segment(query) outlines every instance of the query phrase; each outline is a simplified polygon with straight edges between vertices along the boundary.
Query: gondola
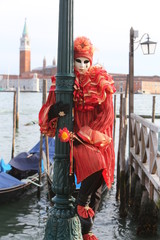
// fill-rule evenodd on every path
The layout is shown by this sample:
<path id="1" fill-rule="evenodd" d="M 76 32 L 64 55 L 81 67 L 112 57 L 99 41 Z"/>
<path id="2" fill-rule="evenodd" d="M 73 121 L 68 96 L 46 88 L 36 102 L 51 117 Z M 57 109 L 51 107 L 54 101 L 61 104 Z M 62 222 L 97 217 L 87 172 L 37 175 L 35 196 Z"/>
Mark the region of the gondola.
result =
<path id="1" fill-rule="evenodd" d="M 47 181 L 50 193 L 48 194 L 51 196 L 55 195 L 52 192 L 51 188 L 53 176 L 54 153 L 55 147 L 55 138 L 48 138 L 49 162 L 49 168 L 47 171 L 46 144 L 45 137 L 43 137 L 42 142 L 42 148 L 41 171 L 41 178 L 42 182 L 39 184 L 39 171 L 40 149 L 40 141 L 28 152 L 22 152 L 15 157 L 11 159 L 7 165 L 2 158 L 0 161 L 0 203 L 7 203 L 18 199 L 26 197 L 25 196 L 36 192 L 38 188 L 43 188 L 43 181 Z M 75 182 L 75 195 L 79 189 L 80 185 Z M 44 177 L 47 176 L 47 178 Z"/>
<path id="2" fill-rule="evenodd" d="M 45 176 L 44 162 L 43 159 L 45 155 L 46 150 L 45 147 L 45 138 L 43 138 L 42 150 L 41 171 L 40 170 L 39 172 L 40 150 L 40 142 L 39 142 L 28 152 L 22 152 L 15 157 L 11 159 L 9 163 L 7 165 L 3 159 L 0 160 L 0 204 L 3 203 L 7 203 L 24 197 L 29 194 L 36 192 L 38 188 L 42 188 L 43 187 L 43 183 Z M 50 150 L 49 154 L 50 160 L 53 159 L 54 147 L 54 139 L 50 138 L 48 143 L 49 145 Z M 39 178 L 39 173 L 41 172 L 41 178 Z M 39 182 L 39 179 L 41 179 L 41 182 Z"/>

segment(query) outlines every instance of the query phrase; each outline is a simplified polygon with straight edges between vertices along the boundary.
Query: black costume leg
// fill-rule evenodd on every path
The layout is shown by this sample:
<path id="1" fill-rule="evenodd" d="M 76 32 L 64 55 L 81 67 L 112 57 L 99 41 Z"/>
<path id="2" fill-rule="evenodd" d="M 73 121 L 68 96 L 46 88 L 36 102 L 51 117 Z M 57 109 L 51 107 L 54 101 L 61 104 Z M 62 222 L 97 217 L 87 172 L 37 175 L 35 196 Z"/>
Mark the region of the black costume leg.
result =
<path id="1" fill-rule="evenodd" d="M 78 205 L 83 206 L 88 206 L 92 208 L 94 212 L 96 212 L 99 206 L 101 198 L 102 188 L 104 181 L 102 174 L 102 170 L 93 174 L 82 181 L 80 190 L 79 192 L 77 201 Z M 83 235 L 88 233 L 91 230 L 93 223 L 94 216 L 93 218 L 84 218 L 80 217 L 80 219 L 82 227 L 82 233 Z"/>

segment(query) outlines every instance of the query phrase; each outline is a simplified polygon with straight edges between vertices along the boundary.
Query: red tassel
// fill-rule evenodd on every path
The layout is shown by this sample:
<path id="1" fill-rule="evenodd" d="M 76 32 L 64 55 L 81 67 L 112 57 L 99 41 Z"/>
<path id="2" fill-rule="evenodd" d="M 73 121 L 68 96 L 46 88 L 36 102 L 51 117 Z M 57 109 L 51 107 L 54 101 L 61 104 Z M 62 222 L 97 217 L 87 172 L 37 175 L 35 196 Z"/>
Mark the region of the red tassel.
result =
<path id="1" fill-rule="evenodd" d="M 82 206 L 78 205 L 77 208 L 77 212 L 79 216 L 85 218 L 90 218 L 88 217 L 92 218 L 94 215 L 95 214 L 93 210 L 91 210 L 93 209 L 88 206 Z"/>
<path id="2" fill-rule="evenodd" d="M 93 233 L 90 233 L 83 235 L 83 240 L 98 240 L 98 239 Z"/>

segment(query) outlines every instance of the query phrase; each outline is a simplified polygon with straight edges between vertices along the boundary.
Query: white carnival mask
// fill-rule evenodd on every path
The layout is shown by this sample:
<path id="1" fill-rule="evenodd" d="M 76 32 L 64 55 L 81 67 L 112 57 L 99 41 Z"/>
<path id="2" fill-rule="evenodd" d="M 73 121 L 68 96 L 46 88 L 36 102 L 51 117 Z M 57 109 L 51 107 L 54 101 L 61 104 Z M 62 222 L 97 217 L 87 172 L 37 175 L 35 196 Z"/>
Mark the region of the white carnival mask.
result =
<path id="1" fill-rule="evenodd" d="M 86 72 L 90 67 L 90 62 L 88 58 L 82 57 L 78 57 L 80 58 L 76 58 L 74 61 L 74 66 L 77 71 L 81 74 L 85 74 Z"/>

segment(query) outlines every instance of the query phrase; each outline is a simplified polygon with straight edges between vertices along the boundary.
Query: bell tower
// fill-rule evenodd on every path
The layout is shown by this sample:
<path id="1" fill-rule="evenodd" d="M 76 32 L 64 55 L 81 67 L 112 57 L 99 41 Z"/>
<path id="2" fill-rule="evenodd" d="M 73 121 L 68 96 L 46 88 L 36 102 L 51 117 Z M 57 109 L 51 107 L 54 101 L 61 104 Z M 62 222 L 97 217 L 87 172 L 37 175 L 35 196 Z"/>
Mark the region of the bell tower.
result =
<path id="1" fill-rule="evenodd" d="M 27 26 L 26 19 L 25 20 L 24 27 L 21 39 L 20 40 L 20 62 L 19 75 L 21 75 L 26 72 L 30 72 L 30 62 L 31 64 L 30 55 L 30 41 L 29 39 Z"/>

